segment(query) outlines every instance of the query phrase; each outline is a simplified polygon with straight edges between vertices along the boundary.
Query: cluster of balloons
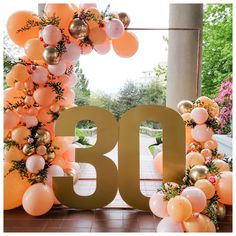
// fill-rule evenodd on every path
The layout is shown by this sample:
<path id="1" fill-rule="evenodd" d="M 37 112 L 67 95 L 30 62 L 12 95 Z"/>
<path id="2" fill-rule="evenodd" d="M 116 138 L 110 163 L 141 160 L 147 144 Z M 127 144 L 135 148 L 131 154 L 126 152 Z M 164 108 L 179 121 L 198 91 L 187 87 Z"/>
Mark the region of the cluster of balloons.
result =
<path id="1" fill-rule="evenodd" d="M 76 42 L 72 42 L 65 36 L 66 30 L 59 29 L 68 22 L 67 12 L 73 7 L 67 4 L 47 4 L 45 12 L 49 15 L 54 13 L 58 13 L 61 20 L 59 27 L 51 24 L 46 25 L 40 28 L 36 27 L 17 31 L 26 25 L 27 21 L 36 22 L 41 21 L 36 15 L 31 12 L 23 11 L 14 13 L 9 19 L 7 25 L 8 34 L 13 41 L 21 47 L 24 47 L 26 56 L 22 57 L 19 63 L 15 64 L 7 75 L 6 80 L 8 87 L 4 92 L 4 140 L 5 144 L 4 155 L 4 209 L 7 210 L 15 208 L 22 205 L 26 212 L 34 216 L 38 216 L 44 214 L 49 211 L 53 204 L 60 204 L 54 195 L 52 179 L 56 176 L 72 176 L 75 184 L 79 177 L 79 165 L 75 160 L 75 149 L 78 144 L 73 143 L 75 137 L 55 137 L 55 121 L 62 110 L 76 105 L 73 104 L 75 95 L 72 89 L 77 82 L 76 75 L 72 70 L 74 63 L 78 58 L 80 53 L 80 48 Z M 45 52 L 49 47 L 54 48 L 60 41 L 67 39 L 66 50 L 58 60 L 53 59 L 55 63 L 48 63 Z M 71 18 L 75 12 L 71 9 Z M 24 179 L 20 174 L 24 173 Z M 53 60 L 50 56 L 48 59 Z"/>
<path id="2" fill-rule="evenodd" d="M 219 114 L 219 109 L 218 104 L 207 97 L 201 96 L 193 103 L 190 101 L 181 101 L 178 105 L 178 109 L 182 117 L 186 124 L 186 169 L 189 169 L 188 179 L 190 179 L 188 184 L 186 184 L 187 175 L 183 179 L 183 183 L 179 185 L 175 183 L 164 184 L 169 188 L 178 188 L 181 192 L 176 196 L 167 200 L 164 192 L 158 192 L 151 197 L 149 204 L 154 215 L 163 218 L 157 226 L 157 232 L 215 232 L 216 229 L 214 224 L 206 214 L 206 209 L 210 201 L 217 195 L 219 198 L 214 214 L 219 218 L 223 218 L 226 214 L 225 205 L 232 205 L 232 173 L 229 165 L 224 159 L 222 154 L 217 151 L 218 143 L 212 138 L 213 132 L 212 128 L 207 126 L 206 122 L 216 118 Z M 162 175 L 163 161 L 163 157 L 162 150 L 159 150 L 154 159 L 154 168 Z M 210 168 L 210 164 L 217 168 L 213 170 Z"/>
<path id="3" fill-rule="evenodd" d="M 103 55 L 109 52 L 112 46 L 116 54 L 122 57 L 127 58 L 132 56 L 137 52 L 138 46 L 138 41 L 136 36 L 132 32 L 128 32 L 126 29 L 130 22 L 128 14 L 123 12 L 117 13 L 101 13 L 97 8 L 96 4 L 80 4 L 78 8 L 75 4 L 46 4 L 44 11 L 45 21 L 49 24 L 45 26 L 45 22 L 42 25 L 39 18 L 31 12 L 27 11 L 23 11 L 17 12 L 10 17 L 7 24 L 7 28 L 11 39 L 18 45 L 24 48 L 27 57 L 33 60 L 44 60 L 49 66 L 49 71 L 60 71 L 59 74 L 63 74 L 69 62 L 78 60 L 81 54 L 89 54 L 94 50 L 99 54 Z M 28 21 L 40 22 L 35 24 L 35 27 L 27 27 Z"/>

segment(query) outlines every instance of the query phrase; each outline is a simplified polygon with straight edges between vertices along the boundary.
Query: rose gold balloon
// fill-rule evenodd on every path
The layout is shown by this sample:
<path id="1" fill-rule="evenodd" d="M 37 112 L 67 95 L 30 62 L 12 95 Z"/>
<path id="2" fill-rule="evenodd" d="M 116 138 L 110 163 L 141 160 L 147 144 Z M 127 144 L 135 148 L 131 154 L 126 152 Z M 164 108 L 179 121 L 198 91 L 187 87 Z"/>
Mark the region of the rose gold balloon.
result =
<path id="1" fill-rule="evenodd" d="M 7 162 L 4 162 L 4 210 L 8 210 L 13 209 L 20 206 L 22 203 L 22 198 L 25 191 L 31 186 L 26 178 L 22 179 L 17 170 L 15 170 L 12 172 L 8 174 L 7 174 L 12 166 L 12 164 Z"/>
<path id="2" fill-rule="evenodd" d="M 195 186 L 202 190 L 205 194 L 207 199 L 211 199 L 215 194 L 215 188 L 213 184 L 211 183 L 206 179 L 199 179 L 201 180 L 197 180 L 195 184 Z"/>
<path id="3" fill-rule="evenodd" d="M 21 126 L 17 128 L 16 127 L 13 131 L 12 129 L 12 135 L 11 133 L 12 139 L 13 140 L 17 143 L 21 145 L 26 144 L 27 142 L 28 137 L 31 135 L 31 131 L 27 128 L 25 126 Z"/>
<path id="4" fill-rule="evenodd" d="M 196 165 L 200 165 L 204 164 L 205 160 L 205 159 L 200 153 L 196 152 L 191 152 L 187 154 L 186 157 L 186 168 L 190 168 Z"/>
<path id="5" fill-rule="evenodd" d="M 53 205 L 54 201 L 54 193 L 53 191 L 48 185 L 40 183 L 37 183 L 28 188 L 26 192 L 25 192 L 23 196 L 22 203 L 24 210 L 29 214 L 33 216 L 38 216 L 42 215 L 46 213 L 50 210 Z"/>
<path id="6" fill-rule="evenodd" d="M 228 171 L 225 171 L 220 173 L 220 177 L 216 185 L 216 190 L 217 194 L 219 197 L 219 202 L 220 202 L 226 205 L 232 205 L 232 180 L 233 176 L 232 172 Z"/>
<path id="7" fill-rule="evenodd" d="M 170 199 L 167 205 L 167 211 L 171 218 L 177 222 L 181 222 L 187 220 L 190 216 L 191 218 L 192 211 L 192 207 L 190 201 L 186 198 L 182 196 L 177 196 L 175 197 Z"/>

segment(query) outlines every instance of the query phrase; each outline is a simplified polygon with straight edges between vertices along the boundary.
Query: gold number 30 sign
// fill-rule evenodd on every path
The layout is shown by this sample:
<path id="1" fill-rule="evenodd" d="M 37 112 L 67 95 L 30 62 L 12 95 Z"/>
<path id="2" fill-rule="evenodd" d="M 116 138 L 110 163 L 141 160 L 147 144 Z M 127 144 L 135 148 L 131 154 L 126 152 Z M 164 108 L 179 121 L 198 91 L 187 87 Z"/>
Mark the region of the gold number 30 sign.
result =
<path id="1" fill-rule="evenodd" d="M 172 109 L 166 107 L 154 105 L 142 105 L 127 111 L 118 123 L 112 114 L 104 109 L 92 106 L 86 106 L 71 108 L 62 112 L 56 124 L 56 136 L 74 136 L 75 127 L 78 122 L 84 120 L 91 120 L 96 124 L 97 130 L 97 140 L 94 146 L 90 148 L 82 148 L 76 149 L 76 155 L 75 160 L 80 163 L 88 163 L 94 166 L 97 176 L 96 180 L 97 182 L 95 191 L 92 195 L 86 196 L 80 196 L 74 192 L 72 177 L 54 177 L 53 183 L 53 187 L 58 200 L 64 205 L 74 208 L 81 209 L 90 209 L 101 208 L 109 204 L 115 198 L 118 188 L 121 196 L 126 203 L 134 208 L 142 210 L 149 210 L 149 197 L 144 196 L 141 192 L 140 188 L 139 139 L 139 128 L 141 123 L 146 120 L 153 120 L 161 123 L 163 130 L 163 182 L 167 181 L 180 182 L 185 173 L 185 130 L 184 123 L 180 115 Z M 113 149 L 118 141 L 118 169 L 113 161 L 105 155 Z"/>

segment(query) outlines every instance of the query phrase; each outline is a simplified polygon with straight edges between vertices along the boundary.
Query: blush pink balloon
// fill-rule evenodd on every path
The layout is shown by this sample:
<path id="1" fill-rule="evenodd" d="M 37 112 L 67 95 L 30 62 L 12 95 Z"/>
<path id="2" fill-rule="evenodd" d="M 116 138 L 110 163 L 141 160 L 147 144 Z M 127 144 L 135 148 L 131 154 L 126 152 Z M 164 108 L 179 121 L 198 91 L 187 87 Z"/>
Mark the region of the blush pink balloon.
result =
<path id="1" fill-rule="evenodd" d="M 110 41 L 109 39 L 105 39 L 107 40 L 102 44 L 95 45 L 94 48 L 97 53 L 101 55 L 105 55 L 106 54 L 110 51 L 111 47 Z"/>
<path id="2" fill-rule="evenodd" d="M 97 8 L 97 4 L 95 3 L 81 3 L 83 4 L 79 4 L 79 9 L 84 9 L 85 10 L 92 7 L 95 8 Z"/>
<path id="3" fill-rule="evenodd" d="M 74 169 L 79 175 L 80 170 L 80 166 L 79 163 L 75 162 L 66 162 L 65 167 L 66 168 L 71 168 Z"/>
<path id="4" fill-rule="evenodd" d="M 206 124 L 202 124 L 200 125 L 196 125 L 192 130 L 192 136 L 196 141 L 201 142 L 205 142 L 211 139 L 211 138 L 213 134 L 213 130 L 209 127 L 206 126 Z"/>
<path id="5" fill-rule="evenodd" d="M 158 224 L 157 228 L 157 232 L 184 232 L 184 230 L 182 224 L 174 221 L 170 216 L 163 218 Z"/>
<path id="6" fill-rule="evenodd" d="M 48 70 L 45 68 L 41 66 L 36 66 L 36 68 L 31 77 L 31 78 L 36 84 L 43 85 L 48 81 Z"/>
<path id="7" fill-rule="evenodd" d="M 209 116 L 207 111 L 206 109 L 201 107 L 196 107 L 198 108 L 194 108 L 191 112 L 191 117 L 194 121 L 195 122 L 198 124 L 202 124 L 206 122 Z"/>
<path id="8" fill-rule="evenodd" d="M 48 169 L 48 171 L 46 183 L 47 184 L 51 187 L 52 187 L 53 181 L 53 177 L 57 177 L 64 176 L 64 172 L 62 168 L 58 165 L 51 165 Z"/>
<path id="9" fill-rule="evenodd" d="M 67 151 L 62 155 L 65 160 L 71 162 L 75 162 L 75 151 L 76 145 L 74 144 L 69 144 L 68 147 Z"/>
<path id="10" fill-rule="evenodd" d="M 149 206 L 153 214 L 159 217 L 163 218 L 167 216 L 168 216 L 167 207 L 168 201 L 163 199 L 165 195 L 163 193 L 159 193 L 159 192 L 151 196 L 151 198 L 149 200 Z"/>
<path id="11" fill-rule="evenodd" d="M 73 90 L 71 89 L 66 88 L 64 89 L 63 98 L 65 99 L 61 99 L 58 103 L 62 106 L 68 106 L 72 104 L 73 104 L 75 98 L 75 94 Z"/>
<path id="12" fill-rule="evenodd" d="M 80 46 L 73 42 L 69 44 L 66 44 L 66 51 L 62 56 L 61 61 L 69 62 L 78 60 L 80 56 L 81 52 Z"/>
<path id="13" fill-rule="evenodd" d="M 117 39 L 121 37 L 123 35 L 124 31 L 124 26 L 122 22 L 118 19 L 111 19 L 113 20 L 109 20 L 106 25 L 106 32 L 108 37 L 112 39 Z"/>
<path id="14" fill-rule="evenodd" d="M 35 155 L 37 154 L 33 155 L 27 158 L 26 162 L 26 166 L 27 170 L 31 173 L 37 174 L 40 170 L 44 169 L 45 163 L 45 161 L 43 157 L 39 155 Z"/>
<path id="15" fill-rule="evenodd" d="M 38 183 L 29 187 L 24 194 L 22 200 L 22 204 L 25 211 L 29 214 L 33 216 L 38 216 L 42 215 L 46 213 L 50 210 L 53 205 L 55 196 L 53 190 L 48 185 L 40 183 Z"/>
<path id="16" fill-rule="evenodd" d="M 38 124 L 38 120 L 35 116 L 31 116 L 25 115 L 21 117 L 21 121 L 23 124 L 24 122 L 27 128 L 28 128 L 36 126 Z"/>
<path id="17" fill-rule="evenodd" d="M 50 73 L 54 74 L 56 76 L 60 76 L 64 74 L 66 70 L 66 64 L 64 62 L 60 61 L 58 64 L 54 65 L 48 65 L 48 69 Z"/>
<path id="18" fill-rule="evenodd" d="M 73 72 L 69 75 L 69 79 L 67 85 L 70 87 L 72 87 L 76 85 L 78 81 L 77 82 L 77 77 L 75 73 Z"/>
<path id="19" fill-rule="evenodd" d="M 18 114 L 16 112 L 8 110 L 9 111 L 4 112 L 4 129 L 5 129 L 9 130 L 14 128 L 19 124 L 20 118 Z"/>
<path id="20" fill-rule="evenodd" d="M 181 195 L 189 200 L 192 206 L 193 211 L 196 212 L 201 212 L 205 209 L 207 204 L 207 200 L 204 192 L 200 189 L 196 187 L 188 187 L 186 188 L 185 188 L 181 194 Z"/>
<path id="21" fill-rule="evenodd" d="M 46 44 L 53 45 L 57 45 L 58 42 L 62 40 L 62 34 L 60 29 L 54 25 L 46 25 L 48 26 L 44 27 L 41 33 L 41 35 L 43 39 L 43 40 Z"/>

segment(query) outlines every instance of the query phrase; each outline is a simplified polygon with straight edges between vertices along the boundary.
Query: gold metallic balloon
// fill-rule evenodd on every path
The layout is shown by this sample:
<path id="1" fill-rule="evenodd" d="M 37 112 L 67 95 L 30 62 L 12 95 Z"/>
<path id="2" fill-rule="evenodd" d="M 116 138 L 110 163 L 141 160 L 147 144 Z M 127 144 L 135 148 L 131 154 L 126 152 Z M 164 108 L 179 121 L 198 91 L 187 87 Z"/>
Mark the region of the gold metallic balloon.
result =
<path id="1" fill-rule="evenodd" d="M 216 212 L 218 218 L 223 219 L 226 215 L 226 210 L 225 205 L 219 202 L 218 201 Z"/>
<path id="2" fill-rule="evenodd" d="M 189 144 L 189 147 L 190 151 L 195 152 L 197 152 L 201 150 L 201 145 L 200 144 L 196 142 L 193 142 Z"/>
<path id="3" fill-rule="evenodd" d="M 29 156 L 35 153 L 35 147 L 33 145 L 29 144 L 26 144 L 24 145 L 22 150 L 25 155 Z"/>
<path id="4" fill-rule="evenodd" d="M 129 25 L 130 23 L 130 18 L 128 14 L 124 12 L 119 12 L 121 13 L 118 13 L 119 18 L 123 24 L 126 29 Z"/>
<path id="5" fill-rule="evenodd" d="M 196 165 L 192 167 L 190 171 L 189 175 L 192 181 L 195 182 L 200 179 L 206 179 L 209 171 L 207 167 L 203 165 Z"/>
<path id="6" fill-rule="evenodd" d="M 178 110 L 180 114 L 188 113 L 191 112 L 191 111 L 193 107 L 193 103 L 191 101 L 187 100 L 182 100 L 184 101 L 180 101 L 177 106 L 177 110 Z"/>
<path id="7" fill-rule="evenodd" d="M 64 170 L 65 176 L 69 176 L 73 177 L 73 183 L 75 184 L 78 180 L 79 177 L 75 169 L 71 168 L 65 168 Z"/>
<path id="8" fill-rule="evenodd" d="M 47 46 L 44 50 L 43 55 L 43 57 L 46 63 L 50 65 L 54 65 L 58 64 L 60 60 L 60 56 L 59 52 L 56 47 L 51 46 Z"/>
<path id="9" fill-rule="evenodd" d="M 36 133 L 35 138 L 37 139 L 36 143 L 39 145 L 42 144 L 46 144 L 50 143 L 51 139 L 51 137 L 50 132 L 45 129 L 39 129 Z"/>
<path id="10" fill-rule="evenodd" d="M 49 161 L 50 163 L 55 157 L 55 152 L 51 152 L 47 153 L 47 154 L 43 156 L 45 160 Z"/>
<path id="11" fill-rule="evenodd" d="M 72 20 L 69 26 L 69 32 L 73 38 L 78 39 L 83 39 L 87 36 L 89 32 L 89 28 L 86 22 L 78 18 L 76 18 Z"/>

